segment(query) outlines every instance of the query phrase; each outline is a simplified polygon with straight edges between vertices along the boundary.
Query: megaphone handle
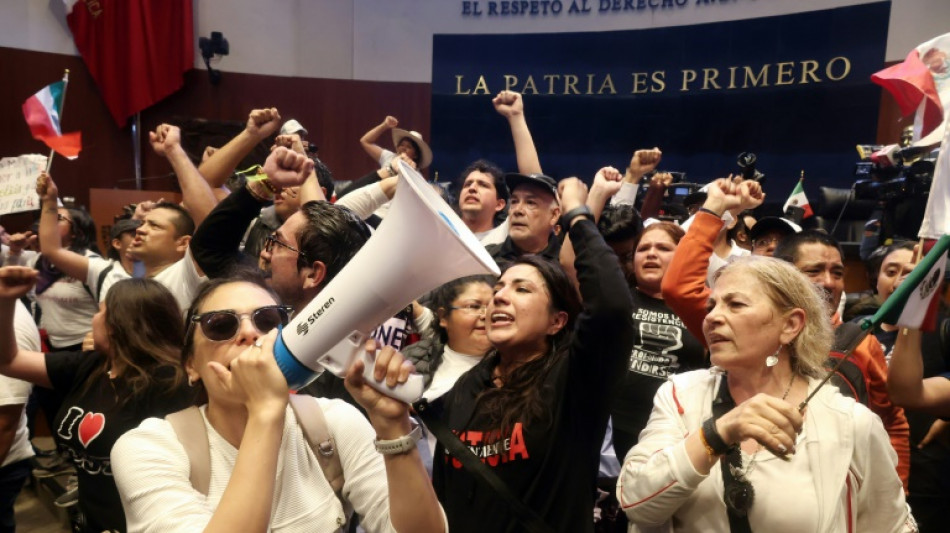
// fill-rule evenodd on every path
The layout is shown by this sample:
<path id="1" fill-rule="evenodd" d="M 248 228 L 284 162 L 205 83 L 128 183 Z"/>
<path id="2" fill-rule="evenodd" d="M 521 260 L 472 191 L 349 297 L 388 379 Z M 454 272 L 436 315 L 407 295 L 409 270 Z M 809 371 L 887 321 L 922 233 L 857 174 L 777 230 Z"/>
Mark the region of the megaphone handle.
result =
<path id="1" fill-rule="evenodd" d="M 374 376 L 374 369 L 375 363 L 368 353 L 363 352 L 364 369 L 363 376 L 367 383 L 373 388 L 385 395 L 402 401 L 410 404 L 421 398 L 424 391 L 424 383 L 423 376 L 419 374 L 411 374 L 405 384 L 399 384 L 395 387 L 391 388 L 383 381 L 377 381 Z"/>

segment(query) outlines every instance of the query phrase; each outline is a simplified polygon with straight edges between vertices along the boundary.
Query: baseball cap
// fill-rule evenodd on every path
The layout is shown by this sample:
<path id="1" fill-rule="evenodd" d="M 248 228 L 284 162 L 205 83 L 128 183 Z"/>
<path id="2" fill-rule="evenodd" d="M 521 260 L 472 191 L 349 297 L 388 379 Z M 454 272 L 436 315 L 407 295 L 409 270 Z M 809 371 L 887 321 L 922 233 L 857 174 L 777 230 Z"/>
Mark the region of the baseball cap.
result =
<path id="1" fill-rule="evenodd" d="M 518 186 L 526 184 L 532 184 L 550 191 L 553 196 L 557 199 L 557 183 L 553 178 L 539 173 L 526 174 L 512 173 L 507 173 L 505 179 L 509 191 L 514 191 Z"/>

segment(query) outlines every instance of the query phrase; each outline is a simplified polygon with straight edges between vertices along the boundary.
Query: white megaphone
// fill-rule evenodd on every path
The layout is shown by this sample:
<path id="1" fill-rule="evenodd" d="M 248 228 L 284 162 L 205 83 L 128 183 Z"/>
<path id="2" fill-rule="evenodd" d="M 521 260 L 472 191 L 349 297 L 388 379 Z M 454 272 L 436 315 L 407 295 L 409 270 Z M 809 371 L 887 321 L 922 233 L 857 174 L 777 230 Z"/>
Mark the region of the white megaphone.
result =
<path id="1" fill-rule="evenodd" d="M 316 378 L 323 369 L 343 378 L 357 355 L 362 354 L 365 340 L 373 329 L 423 294 L 453 279 L 476 274 L 499 274 L 498 267 L 477 239 L 454 212 L 418 173 L 400 160 L 400 179 L 391 208 L 376 232 L 333 280 L 280 331 L 274 349 L 277 362 L 292 390 L 301 388 Z M 422 375 L 413 374 L 407 383 L 391 388 L 373 378 L 373 361 L 366 360 L 364 376 L 369 384 L 386 395 L 408 402 L 416 401 L 424 393 Z"/>

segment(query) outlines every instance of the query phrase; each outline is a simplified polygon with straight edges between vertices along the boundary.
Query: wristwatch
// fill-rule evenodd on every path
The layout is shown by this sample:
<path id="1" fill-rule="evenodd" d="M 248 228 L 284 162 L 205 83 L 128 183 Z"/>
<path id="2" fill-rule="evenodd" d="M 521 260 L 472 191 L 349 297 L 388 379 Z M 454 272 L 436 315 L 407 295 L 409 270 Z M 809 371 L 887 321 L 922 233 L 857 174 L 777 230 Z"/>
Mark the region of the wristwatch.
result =
<path id="1" fill-rule="evenodd" d="M 374 439 L 374 445 L 377 452 L 383 455 L 395 455 L 407 453 L 416 447 L 416 443 L 420 440 L 422 433 L 421 425 L 413 424 L 414 426 L 410 433 L 399 438 L 388 440 L 384 440 Z"/>
<path id="2" fill-rule="evenodd" d="M 567 234 L 570 228 L 571 221 L 578 216 L 582 216 L 593 222 L 594 218 L 592 213 L 588 206 L 584 205 L 581 205 L 570 210 L 563 214 L 559 222 L 563 234 Z"/>

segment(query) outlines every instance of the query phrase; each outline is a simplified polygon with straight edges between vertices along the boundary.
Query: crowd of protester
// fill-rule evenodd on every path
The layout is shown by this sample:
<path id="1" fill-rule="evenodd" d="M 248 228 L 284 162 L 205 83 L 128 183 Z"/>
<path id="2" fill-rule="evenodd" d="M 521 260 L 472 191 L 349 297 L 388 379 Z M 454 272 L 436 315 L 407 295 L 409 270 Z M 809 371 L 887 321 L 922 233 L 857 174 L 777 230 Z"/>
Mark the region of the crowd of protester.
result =
<path id="1" fill-rule="evenodd" d="M 162 123 L 149 136 L 153 150 L 172 165 L 183 202 L 143 202 L 114 225 L 107 256 L 97 251 L 94 227 L 85 209 L 62 207 L 53 175 L 38 175 L 36 189 L 42 204 L 36 228 L 5 235 L 0 277 L 0 531 L 14 531 L 13 503 L 32 467 L 27 402 L 42 404 L 59 454 L 77 473 L 75 528 L 80 531 L 625 531 L 938 531 L 950 493 L 950 321 L 923 335 L 888 325 L 864 339 L 826 385 L 822 379 L 835 363 L 836 329 L 842 322 L 845 264 L 841 245 L 831 236 L 780 217 L 754 218 L 765 197 L 759 183 L 732 176 L 715 180 L 690 203 L 688 220 L 670 220 L 660 207 L 673 176 L 659 171 L 661 149 L 636 149 L 624 171 L 608 166 L 559 182 L 544 174 L 519 94 L 504 90 L 491 102 L 510 127 L 518 167 L 507 174 L 490 161 L 476 160 L 459 175 L 451 202 L 462 220 L 501 268 L 501 276 L 467 276 L 433 289 L 381 326 L 403 332 L 367 341 L 374 379 L 394 387 L 420 372 L 427 390 L 413 407 L 381 392 L 365 379 L 362 357 L 341 378 L 325 372 L 301 391 L 291 391 L 273 355 L 277 330 L 315 298 L 348 263 L 387 215 L 404 164 L 421 171 L 432 163 L 433 152 L 420 135 L 389 115 L 358 141 L 379 167 L 337 192 L 329 168 L 307 150 L 306 128 L 271 108 L 251 111 L 244 130 L 224 146 L 209 148 L 196 165 L 182 147 L 179 127 Z M 914 244 L 897 242 L 871 255 L 868 266 L 879 306 L 914 266 Z M 259 171 L 233 183 L 238 164 L 262 141 L 273 144 Z M 379 145 L 391 130 L 392 149 Z"/>

